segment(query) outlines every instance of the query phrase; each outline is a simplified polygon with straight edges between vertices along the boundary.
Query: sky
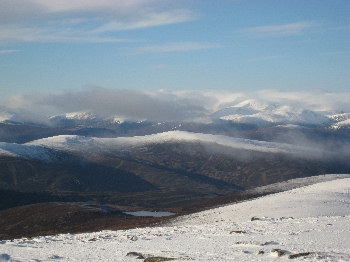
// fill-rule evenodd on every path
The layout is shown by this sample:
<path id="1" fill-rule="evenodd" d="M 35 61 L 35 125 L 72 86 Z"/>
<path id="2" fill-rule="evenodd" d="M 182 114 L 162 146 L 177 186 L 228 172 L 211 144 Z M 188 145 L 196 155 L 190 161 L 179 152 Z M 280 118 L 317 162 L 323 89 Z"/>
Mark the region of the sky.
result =
<path id="1" fill-rule="evenodd" d="M 344 92 L 350 89 L 350 1 L 278 0 L 134 0 L 0 0 L 0 92 L 2 97 L 15 94 L 52 93 L 77 91 L 89 87 L 99 87 L 109 89 L 124 89 L 140 91 L 175 90 L 200 90 L 237 92 L 270 89 L 285 91 L 312 90 L 322 90 L 328 92 Z"/>

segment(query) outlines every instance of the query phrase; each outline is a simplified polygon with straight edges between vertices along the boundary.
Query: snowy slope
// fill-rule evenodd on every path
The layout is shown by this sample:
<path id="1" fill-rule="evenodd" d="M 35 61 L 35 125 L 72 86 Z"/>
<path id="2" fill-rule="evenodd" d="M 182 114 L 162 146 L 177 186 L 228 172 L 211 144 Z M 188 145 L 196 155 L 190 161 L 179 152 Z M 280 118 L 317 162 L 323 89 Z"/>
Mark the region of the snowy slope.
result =
<path id="1" fill-rule="evenodd" d="M 81 111 L 77 112 L 74 112 L 66 113 L 62 115 L 58 115 L 49 117 L 49 119 L 62 119 L 79 120 L 93 120 L 97 118 L 97 116 L 93 113 L 89 111 Z"/>
<path id="2" fill-rule="evenodd" d="M 30 159 L 36 159 L 46 161 L 53 161 L 55 157 L 55 156 L 52 151 L 47 148 L 39 146 L 31 145 L 25 145 L 13 143 L 10 143 L 0 142 L 0 156 L 5 156 L 18 157 Z"/>
<path id="3" fill-rule="evenodd" d="M 51 126 L 65 127 L 76 126 L 90 126 L 97 123 L 97 122 L 103 120 L 100 118 L 94 113 L 90 111 L 79 111 L 77 112 L 71 112 L 67 113 L 48 117 L 49 122 Z"/>
<path id="4" fill-rule="evenodd" d="M 343 216 L 350 215 L 350 177 L 344 179 L 329 181 L 287 191 L 267 196 L 250 201 L 243 202 L 236 205 L 230 205 L 179 218 L 175 224 L 179 225 L 198 224 L 204 223 L 209 224 L 215 223 L 216 220 L 224 220 L 227 222 L 242 222 L 250 220 L 254 216 L 263 219 L 261 220 L 277 219 L 281 217 L 289 217 L 300 218 L 307 217 L 330 216 L 334 215 L 339 216 Z M 305 177 L 305 180 L 310 179 Z"/>
<path id="5" fill-rule="evenodd" d="M 179 142 L 197 142 L 211 144 L 215 144 L 228 147 L 242 149 L 266 152 L 302 153 L 319 153 L 318 151 L 304 147 L 287 144 L 270 142 L 229 137 L 228 136 L 207 134 L 186 132 L 187 131 L 171 131 L 167 132 L 150 135 L 130 137 L 108 138 L 95 138 L 70 135 L 64 135 L 46 138 L 27 143 L 23 146 L 31 146 L 33 145 L 55 149 L 71 151 L 92 150 L 97 150 L 101 151 L 106 150 L 116 150 L 123 147 L 132 146 L 141 146 L 154 143 Z"/>
<path id="6" fill-rule="evenodd" d="M 212 118 L 231 121 L 236 123 L 255 124 L 273 123 L 276 124 L 290 124 L 319 125 L 330 124 L 333 120 L 326 116 L 324 112 L 318 112 L 294 106 L 274 103 L 265 103 L 252 99 L 248 99 L 220 110 L 212 114 Z"/>
<path id="7" fill-rule="evenodd" d="M 73 235 L 68 234 L 0 242 L 0 253 L 4 261 L 64 261 L 144 261 L 136 256 L 174 258 L 179 261 L 290 261 L 290 259 L 312 261 L 350 261 L 349 233 L 350 223 L 350 178 L 344 178 L 313 185 L 259 198 L 254 200 L 226 206 L 198 213 L 178 219 L 168 226 L 116 231 L 106 231 Z M 259 218 L 252 221 L 253 216 Z"/>
<path id="8" fill-rule="evenodd" d="M 183 131 L 171 131 L 152 135 L 129 137 L 107 138 L 88 137 L 73 135 L 61 135 L 37 140 L 23 144 L 0 143 L 0 155 L 13 155 L 28 158 L 47 160 L 45 153 L 45 149 L 61 150 L 71 152 L 82 153 L 87 151 L 92 152 L 104 153 L 124 149 L 130 147 L 137 147 L 144 146 L 148 144 L 174 142 L 188 143 L 190 142 L 208 144 L 214 144 L 231 148 L 257 151 L 261 152 L 284 153 L 298 154 L 317 155 L 322 154 L 320 150 L 288 144 L 236 138 L 220 135 L 215 135 L 198 133 L 194 133 Z"/>
<path id="9" fill-rule="evenodd" d="M 79 111 L 81 112 L 76 112 L 66 113 L 65 116 L 67 119 L 84 120 L 92 120 L 96 119 L 96 115 L 88 111 Z"/>
<path id="10" fill-rule="evenodd" d="M 350 128 L 350 113 L 343 113 L 341 114 L 337 114 L 329 116 L 332 119 L 336 121 L 331 127 L 331 128 L 336 129 L 346 128 Z"/>
<path id="11" fill-rule="evenodd" d="M 350 119 L 346 119 L 348 120 L 341 121 L 336 124 L 332 125 L 332 127 L 336 129 L 343 128 L 349 128 L 350 126 Z"/>

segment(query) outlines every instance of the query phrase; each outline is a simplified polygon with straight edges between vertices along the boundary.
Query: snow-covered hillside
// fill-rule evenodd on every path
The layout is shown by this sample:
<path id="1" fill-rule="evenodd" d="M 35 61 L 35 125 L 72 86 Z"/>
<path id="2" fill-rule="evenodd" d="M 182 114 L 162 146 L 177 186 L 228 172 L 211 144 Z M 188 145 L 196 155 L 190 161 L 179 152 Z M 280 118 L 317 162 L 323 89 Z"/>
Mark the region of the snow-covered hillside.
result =
<path id="1" fill-rule="evenodd" d="M 240 203 L 236 205 L 229 205 L 183 217 L 176 220 L 175 225 L 187 225 L 191 224 L 196 225 L 201 223 L 212 224 L 219 220 L 223 220 L 234 223 L 247 221 L 254 217 L 263 221 L 278 219 L 282 217 L 289 218 L 317 217 L 322 216 L 333 216 L 331 215 L 343 216 L 350 215 L 350 177 L 343 179 L 323 182 L 270 195 L 253 200 Z M 318 177 L 302 178 L 306 183 L 308 179 L 322 179 L 323 175 Z M 337 175 L 338 178 L 343 175 Z"/>
<path id="2" fill-rule="evenodd" d="M 326 116 L 325 112 L 319 112 L 300 107 L 292 106 L 287 104 L 269 103 L 265 103 L 252 99 L 248 99 L 232 105 L 218 111 L 212 114 L 212 118 L 230 121 L 237 123 L 252 124 L 291 124 L 314 125 L 327 125 L 331 123 L 335 120 Z"/>
<path id="3" fill-rule="evenodd" d="M 177 142 L 196 142 L 216 144 L 233 148 L 238 148 L 266 152 L 286 152 L 290 153 L 309 149 L 288 144 L 270 142 L 229 137 L 228 136 L 207 134 L 187 132 L 185 131 L 170 131 L 151 135 L 130 137 L 106 138 L 91 138 L 79 136 L 59 136 L 46 138 L 26 143 L 26 145 L 33 145 L 59 149 L 79 149 L 96 147 L 101 149 L 106 148 L 116 148 L 129 145 L 136 146 L 156 143 Z"/>
<path id="4" fill-rule="evenodd" d="M 126 147 L 134 146 L 143 146 L 148 144 L 174 142 L 189 143 L 187 142 L 202 143 L 208 145 L 213 144 L 236 149 L 242 149 L 263 152 L 281 153 L 304 154 L 313 155 L 322 153 L 316 149 L 312 149 L 305 147 L 288 144 L 236 138 L 220 135 L 215 135 L 198 133 L 194 133 L 183 131 L 170 131 L 162 133 L 144 136 L 109 138 L 101 138 L 87 137 L 72 135 L 63 135 L 41 139 L 23 144 L 0 143 L 0 154 L 9 154 L 27 158 L 41 159 L 39 153 L 46 148 L 50 149 L 81 153 L 86 151 L 103 153 L 113 150 L 119 150 Z"/>
<path id="5" fill-rule="evenodd" d="M 311 261 L 350 261 L 350 236 L 349 232 L 350 224 L 350 178 L 346 178 L 324 182 L 235 204 L 225 206 L 176 219 L 165 226 L 116 231 L 106 231 L 73 235 L 68 234 L 0 242 L 0 259 L 4 261 L 166 261 L 170 260 L 183 261 L 287 261 L 291 259 Z M 163 258 L 158 260 L 154 257 Z"/>
<path id="6" fill-rule="evenodd" d="M 67 123 L 73 124 L 72 123 L 80 125 L 83 124 L 96 124 L 100 123 L 121 124 L 127 120 L 127 121 L 136 122 L 136 120 L 126 119 L 118 115 L 114 115 L 107 117 L 102 117 L 91 111 L 79 111 L 77 112 L 71 112 L 67 113 L 48 117 L 49 120 L 52 125 L 58 124 L 56 123 L 64 124 L 64 121 L 71 121 Z"/>
<path id="7" fill-rule="evenodd" d="M 89 111 L 80 111 L 78 112 L 72 112 L 61 115 L 53 116 L 49 117 L 49 119 L 62 119 L 79 120 L 92 120 L 96 119 L 96 115 L 93 113 Z"/>
<path id="8" fill-rule="evenodd" d="M 336 121 L 331 127 L 331 128 L 336 129 L 346 128 L 350 128 L 350 113 L 341 113 L 343 114 L 338 114 L 332 115 L 329 117 Z"/>
<path id="9" fill-rule="evenodd" d="M 70 112 L 62 114 L 51 116 L 50 116 L 46 119 L 45 120 L 46 123 L 48 119 L 49 126 L 63 127 L 80 126 L 85 126 L 87 127 L 95 124 L 102 120 L 102 118 L 98 117 L 94 112 L 90 111 L 79 111 L 77 112 Z"/>
<path id="10" fill-rule="evenodd" d="M 0 156 L 20 157 L 23 158 L 32 159 L 36 159 L 46 161 L 50 161 L 54 160 L 54 155 L 51 150 L 47 148 L 33 145 L 25 145 L 13 143 L 10 143 L 0 142 Z"/>

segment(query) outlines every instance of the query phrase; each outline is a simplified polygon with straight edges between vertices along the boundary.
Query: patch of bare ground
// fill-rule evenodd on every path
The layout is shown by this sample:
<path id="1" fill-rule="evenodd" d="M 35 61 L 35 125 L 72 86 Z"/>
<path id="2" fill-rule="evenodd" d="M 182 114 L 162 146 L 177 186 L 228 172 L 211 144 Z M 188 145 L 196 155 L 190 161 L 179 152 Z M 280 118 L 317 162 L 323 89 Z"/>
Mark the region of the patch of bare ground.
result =
<path id="1" fill-rule="evenodd" d="M 41 203 L 11 208 L 6 210 L 0 211 L 0 240 L 5 240 L 26 237 L 30 237 L 46 235 L 53 235 L 61 233 L 74 233 L 91 232 L 110 229 L 112 230 L 125 229 L 147 226 L 163 220 L 165 218 L 147 217 L 139 217 L 127 215 L 120 211 L 115 211 L 110 213 L 106 213 L 92 208 L 70 203 Z"/>

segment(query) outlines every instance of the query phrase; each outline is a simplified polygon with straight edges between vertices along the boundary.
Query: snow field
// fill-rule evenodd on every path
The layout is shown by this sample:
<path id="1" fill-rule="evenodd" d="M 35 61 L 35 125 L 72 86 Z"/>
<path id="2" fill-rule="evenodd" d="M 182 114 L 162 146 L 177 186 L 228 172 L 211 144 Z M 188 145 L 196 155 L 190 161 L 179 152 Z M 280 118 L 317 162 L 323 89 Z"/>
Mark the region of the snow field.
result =
<path id="1" fill-rule="evenodd" d="M 136 256 L 173 258 L 179 261 L 284 261 L 296 260 L 317 261 L 350 261 L 350 178 L 345 178 L 320 183 L 259 198 L 253 200 L 225 206 L 201 212 L 175 219 L 165 226 L 115 231 L 105 231 L 72 235 L 68 234 L 0 242 L 0 253 L 4 257 L 3 261 L 139 261 Z"/>

